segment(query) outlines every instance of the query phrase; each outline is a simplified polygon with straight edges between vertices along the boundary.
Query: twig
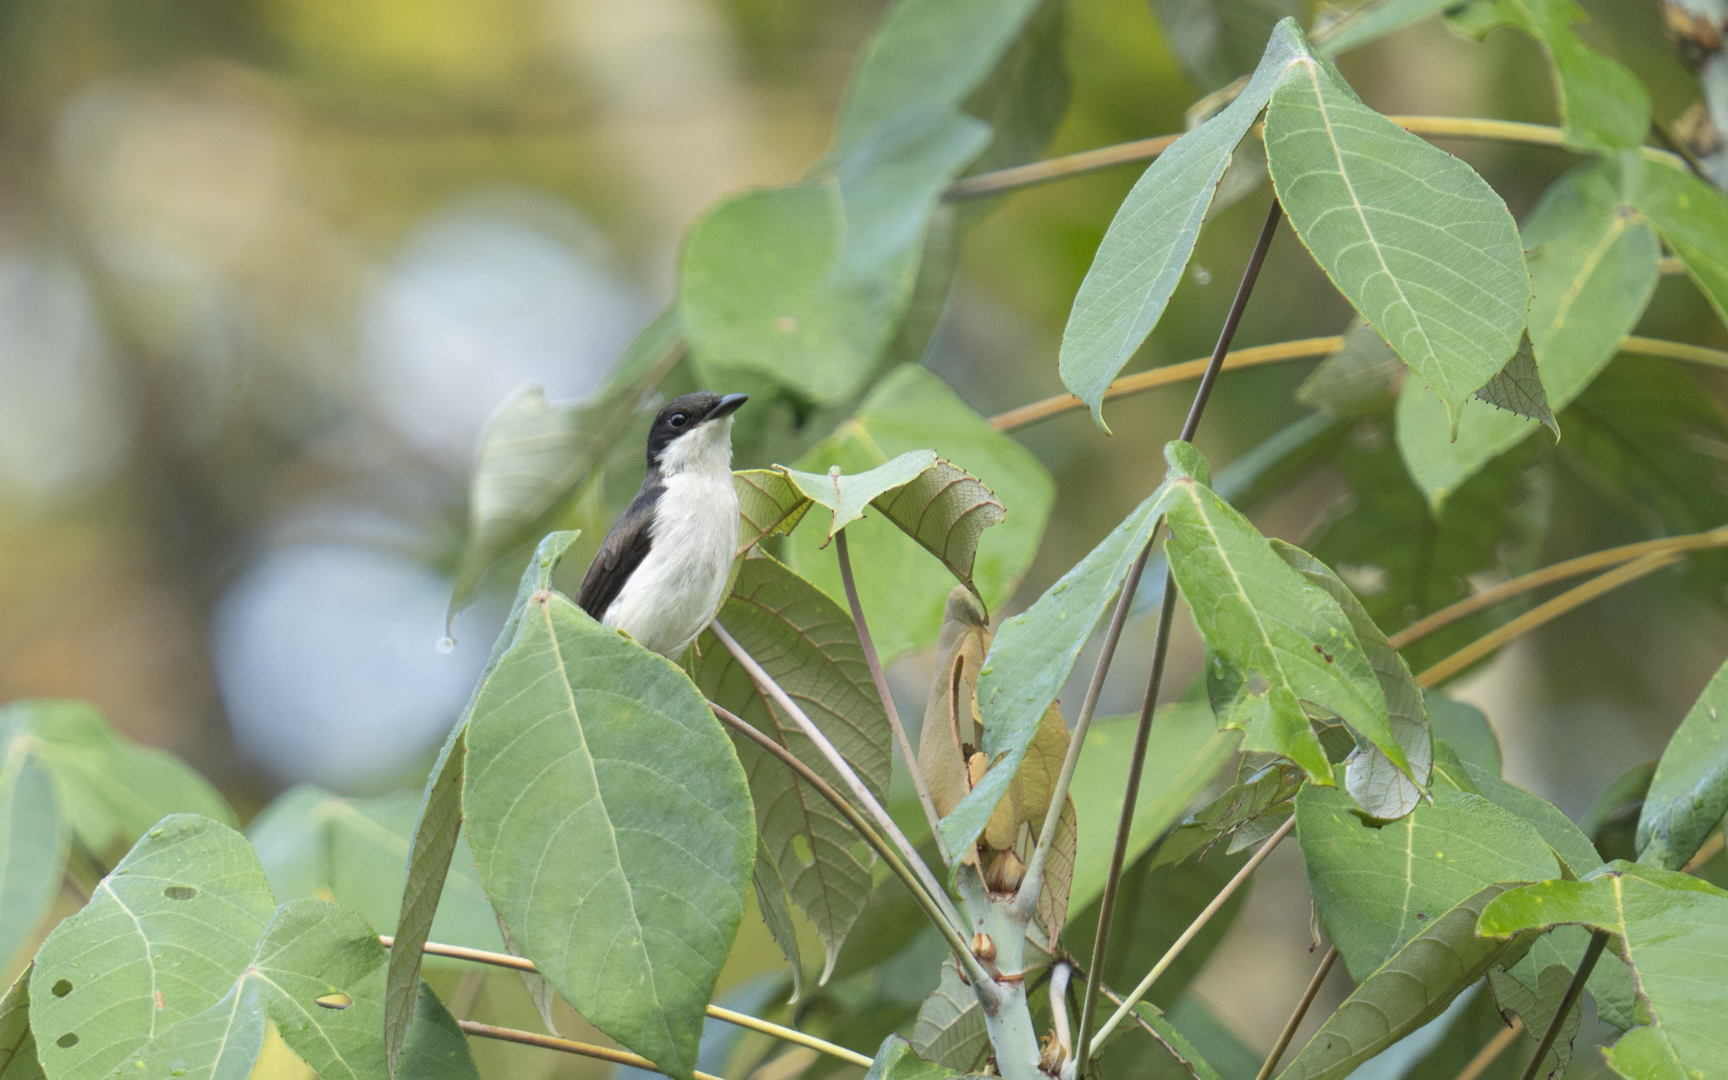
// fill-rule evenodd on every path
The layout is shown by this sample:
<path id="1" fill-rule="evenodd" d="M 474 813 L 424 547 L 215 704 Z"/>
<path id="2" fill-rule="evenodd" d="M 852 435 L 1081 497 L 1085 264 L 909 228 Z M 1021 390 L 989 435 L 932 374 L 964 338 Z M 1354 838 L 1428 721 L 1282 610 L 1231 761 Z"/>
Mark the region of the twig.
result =
<path id="1" fill-rule="evenodd" d="M 1622 338 L 1619 348 L 1624 352 L 1678 360 L 1718 368 L 1728 368 L 1728 352 L 1685 343 L 1634 336 Z"/>
<path id="2" fill-rule="evenodd" d="M 1510 1024 L 1499 1032 L 1487 1043 L 1478 1052 L 1456 1076 L 1454 1080 L 1477 1080 L 1515 1040 L 1525 1030 L 1521 1018 L 1515 1017 Z"/>
<path id="3" fill-rule="evenodd" d="M 960 964 L 965 965 L 975 986 L 994 987 L 994 983 L 984 971 L 963 936 L 964 924 L 957 926 L 951 922 L 942 907 L 931 897 L 922 880 L 904 864 L 899 854 L 844 797 L 795 755 L 764 733 L 717 704 L 710 702 L 710 707 L 721 721 L 752 740 L 777 758 L 838 809 L 857 832 L 878 854 L 901 881 L 943 935 Z"/>
<path id="4" fill-rule="evenodd" d="M 644 1057 L 629 1052 L 526 1031 L 470 1021 L 462 1020 L 457 1023 L 464 1034 L 550 1049 L 643 1069 L 666 1075 L 664 1071 Z M 695 1080 L 721 1080 L 709 1074 L 694 1071 Z"/>
<path id="5" fill-rule="evenodd" d="M 1723 831 L 1717 830 L 1706 839 L 1682 868 L 1682 872 L 1695 874 L 1718 853 L 1723 850 L 1725 838 Z"/>
<path id="6" fill-rule="evenodd" d="M 787 712 L 840 776 L 859 803 L 876 821 L 899 850 L 905 862 L 923 881 L 932 899 L 939 905 L 953 928 L 958 931 L 967 926 L 925 863 L 886 810 L 868 789 L 841 753 L 768 672 L 716 620 L 709 627 L 748 673 L 761 691 Z"/>
<path id="7" fill-rule="evenodd" d="M 1049 1000 L 1055 1039 L 1060 1051 L 1060 1058 L 1053 1075 L 1060 1076 L 1063 1068 L 1072 1053 L 1070 1022 L 1066 997 L 1073 969 L 1072 965 L 1060 961 L 1052 966 L 1048 987 Z"/>
<path id="8" fill-rule="evenodd" d="M 1163 600 L 1155 636 L 1151 670 L 1142 703 L 1117 831 L 1094 939 L 1091 963 L 1094 970 L 1103 972 L 1110 941 L 1115 904 L 1126 861 L 1126 849 L 1131 835 L 1153 718 L 1160 691 L 1174 615 L 1176 590 L 1172 575 L 1167 571 Z M 1223 364 L 1283 214 L 1280 202 L 1274 198 L 1218 337 L 1214 351 L 1197 389 L 1178 439 L 1191 443 Z M 1091 1056 L 1090 1047 L 1103 1043 L 1089 1038 L 1097 1001 L 1096 981 L 1087 982 L 1077 1044 L 1081 1054 L 1076 1063 L 1076 1078 L 1083 1077 Z M 1119 1008 L 1104 1030 L 1114 1029 L 1124 1010 Z M 1057 800 L 1065 796 L 1065 789 L 1056 791 Z M 1140 561 L 1144 562 L 1148 551 L 1141 552 Z M 1121 602 L 1130 601 L 1126 593 Z"/>
<path id="9" fill-rule="evenodd" d="M 1268 1080 L 1285 1052 L 1339 955 L 1338 948 L 1334 944 L 1328 950 L 1280 1035 L 1257 1075 L 1256 1080 Z"/>
<path id="10" fill-rule="evenodd" d="M 1170 134 L 1097 148 L 1034 163 L 968 177 L 951 185 L 944 194 L 945 199 L 974 197 L 1032 186 L 1112 167 L 1153 159 L 1169 149 L 1181 136 Z M 1386 116 L 1388 120 L 1410 132 L 1428 138 L 1462 138 L 1501 141 L 1565 148 L 1563 131 L 1552 126 L 1469 117 L 1421 116 Z M 1650 147 L 1639 148 L 1644 158 L 1687 170 L 1688 164 L 1682 156 Z"/>
<path id="11" fill-rule="evenodd" d="M 1539 1071 L 1543 1061 L 1552 1047 L 1568 1015 L 1582 994 L 1585 984 L 1609 940 L 1609 933 L 1604 930 L 1595 930 L 1563 998 L 1549 1026 L 1539 1042 L 1535 1053 L 1523 1072 L 1521 1080 L 1533 1080 Z"/>
<path id="12" fill-rule="evenodd" d="M 1294 828 L 1295 819 L 1292 815 L 1271 835 L 1172 945 L 1089 1042 L 1090 1052 L 1084 1056 L 1088 1059 L 1104 1044 L 1123 1018 L 1149 991 L 1154 983 L 1248 877 Z M 1098 969 L 1095 957 L 1092 967 Z"/>
<path id="13" fill-rule="evenodd" d="M 706 1007 L 707 1016 L 770 1035 L 783 1040 L 811 1048 L 849 1062 L 867 1067 L 873 1062 L 869 1057 L 797 1030 L 711 1004 Z M 424 953 L 529 972 L 537 972 L 536 965 L 524 957 L 428 941 L 423 949 Z M 380 942 L 387 947 L 393 947 L 393 936 L 379 935 Z"/>
<path id="14" fill-rule="evenodd" d="M 1704 532 L 1641 542 L 1603 550 L 1552 565 L 1488 588 L 1428 616 L 1390 636 L 1389 641 L 1394 649 L 1401 649 L 1432 632 L 1510 598 L 1552 583 L 1631 561 L 1641 556 L 1660 551 L 1688 552 L 1728 546 L 1728 526 Z"/>
<path id="15" fill-rule="evenodd" d="M 856 587 L 850 559 L 846 531 L 843 527 L 836 535 L 837 556 L 843 584 L 863 652 L 891 728 L 907 768 L 907 773 L 927 817 L 939 854 L 946 866 L 953 862 L 940 829 L 941 816 L 937 810 L 916 756 L 906 734 L 867 625 Z"/>
<path id="16" fill-rule="evenodd" d="M 1559 617 L 1605 593 L 1678 561 L 1685 553 L 1671 549 L 1650 553 L 1594 578 L 1547 601 L 1478 639 L 1427 669 L 1415 678 L 1421 687 L 1437 686 L 1506 643 Z"/>

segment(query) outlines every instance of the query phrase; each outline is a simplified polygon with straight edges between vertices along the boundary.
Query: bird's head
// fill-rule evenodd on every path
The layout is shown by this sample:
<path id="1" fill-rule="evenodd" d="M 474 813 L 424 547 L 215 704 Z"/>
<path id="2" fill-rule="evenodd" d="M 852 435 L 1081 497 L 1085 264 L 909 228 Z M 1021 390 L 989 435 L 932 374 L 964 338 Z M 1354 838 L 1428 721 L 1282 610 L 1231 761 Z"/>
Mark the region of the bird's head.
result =
<path id="1" fill-rule="evenodd" d="M 656 417 L 649 434 L 647 448 L 647 463 L 667 476 L 685 472 L 729 472 L 731 464 L 731 434 L 734 412 L 749 399 L 745 394 L 718 395 L 710 392 L 700 391 L 676 398 L 663 407 Z"/>

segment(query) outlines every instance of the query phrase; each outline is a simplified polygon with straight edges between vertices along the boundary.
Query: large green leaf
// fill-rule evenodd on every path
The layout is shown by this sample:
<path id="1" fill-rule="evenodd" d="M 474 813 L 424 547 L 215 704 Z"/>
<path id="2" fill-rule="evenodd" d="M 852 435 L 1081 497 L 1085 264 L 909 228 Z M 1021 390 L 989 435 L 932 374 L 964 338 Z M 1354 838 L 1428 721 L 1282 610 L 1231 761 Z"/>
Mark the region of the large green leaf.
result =
<path id="1" fill-rule="evenodd" d="M 1167 704 L 1155 714 L 1149 738 L 1140 794 L 1126 854 L 1126 864 L 1132 864 L 1176 824 L 1234 754 L 1240 737 L 1235 731 L 1219 731 L 1205 702 L 1187 701 Z M 1102 894 L 1108 875 L 1137 726 L 1137 716 L 1094 720 L 1070 787 L 1081 823 L 1075 876 L 1070 895 L 1070 911 L 1081 912 Z"/>
<path id="2" fill-rule="evenodd" d="M 865 1080 L 939 1080 L 954 1075 L 954 1070 L 940 1064 L 924 1060 L 915 1053 L 908 1041 L 897 1035 L 890 1035 L 882 1042 L 872 1065 L 865 1075 Z"/>
<path id="3" fill-rule="evenodd" d="M 1168 453 L 1173 469 L 1167 550 L 1173 575 L 1209 648 L 1239 679 L 1239 692 L 1220 722 L 1244 729 L 1244 750 L 1275 752 L 1293 760 L 1318 783 L 1333 783 L 1331 767 L 1309 723 L 1306 704 L 1336 715 L 1407 773 L 1412 768 L 1393 731 L 1379 681 L 1350 622 L 1334 597 L 1293 570 L 1249 521 L 1206 486 L 1204 470 L 1194 468 L 1178 451 Z"/>
<path id="4" fill-rule="evenodd" d="M 758 556 L 745 559 L 733 590 L 718 619 L 800 706 L 831 741 L 878 800 L 885 802 L 892 768 L 891 731 L 850 616 L 823 593 L 770 557 Z M 760 835 L 789 894 L 815 925 L 827 948 L 821 981 L 826 982 L 849 931 L 869 901 L 874 857 L 836 808 L 771 755 L 746 738 L 733 739 L 749 782 Z M 702 693 L 777 740 L 840 791 L 847 785 L 789 715 L 770 702 L 712 632 L 704 633 L 692 674 Z"/>
<path id="5" fill-rule="evenodd" d="M 422 798 L 410 791 L 367 799 L 345 798 L 312 785 L 301 785 L 281 794 L 246 829 L 278 900 L 313 898 L 332 900 L 360 914 L 380 932 L 395 935 L 404 887 L 394 868 L 406 865 Z M 460 839 L 429 936 L 437 941 L 497 952 L 504 948 L 494 912 L 480 884 L 466 841 Z"/>
<path id="6" fill-rule="evenodd" d="M 482 881 L 506 924 L 538 969 L 588 1021 L 681 1080 L 690 1080 L 705 1008 L 741 920 L 757 843 L 746 781 L 729 742 L 701 696 L 678 667 L 595 622 L 561 594 L 543 590 L 532 595 L 511 641 L 477 695 L 467 729 L 463 806 Z"/>
<path id="7" fill-rule="evenodd" d="M 1207 804 L 1183 820 L 1181 826 L 1163 839 L 1156 852 L 1155 865 L 1179 863 L 1196 853 L 1210 850 L 1221 840 L 1230 838 L 1229 850 L 1236 850 L 1248 836 L 1265 835 L 1267 823 L 1275 827 L 1294 812 L 1293 799 L 1307 779 L 1301 768 L 1282 762 L 1276 762 L 1259 769 L 1226 789 Z M 1244 758 L 1241 769 L 1246 770 L 1247 762 Z"/>
<path id="8" fill-rule="evenodd" d="M 1318 27 L 1313 35 L 1315 52 L 1329 58 L 1377 39 L 1454 6 L 1458 0 L 1369 0 L 1362 4 Z"/>
<path id="9" fill-rule="evenodd" d="M 1476 924 L 1485 907 L 1507 888 L 1496 882 L 1471 893 L 1425 926 L 1363 980 L 1346 1001 L 1326 1021 L 1280 1076 L 1286 1080 L 1344 1080 L 1360 1065 L 1441 1014 L 1457 995 L 1481 978 L 1513 946 L 1507 941 L 1485 940 L 1476 936 Z"/>
<path id="10" fill-rule="evenodd" d="M 991 1048 L 982 1006 L 952 957 L 942 962 L 940 983 L 920 1007 L 909 1041 L 912 1051 L 923 1058 L 957 1071 L 972 1072 Z"/>
<path id="11" fill-rule="evenodd" d="M 481 439 L 470 483 L 468 535 L 456 575 L 450 607 L 451 616 L 470 602 L 488 567 L 507 554 L 544 536 L 558 507 L 593 473 L 680 350 L 681 326 L 676 308 L 661 313 L 628 347 L 602 385 L 582 401 L 553 405 L 538 386 L 525 387 L 498 408 Z"/>
<path id="12" fill-rule="evenodd" d="M 0 744 L 5 756 L 0 758 L 0 967 L 4 967 L 27 939 L 57 893 L 66 857 L 68 832 L 50 776 L 30 751 L 30 741 L 27 735 L 16 735 Z"/>
<path id="13" fill-rule="evenodd" d="M 31 980 L 32 1022 L 43 1067 L 51 1080 L 97 1080 L 108 1076 L 155 1037 L 215 1004 L 248 964 L 277 904 L 249 843 L 241 835 L 209 818 L 177 814 L 151 829 L 99 885 L 87 906 L 58 925 L 39 949 Z"/>
<path id="14" fill-rule="evenodd" d="M 985 827 L 1019 767 L 1045 713 L 1067 679 L 1080 650 L 1120 588 L 1130 566 L 1147 545 L 1170 497 L 1171 487 L 1167 480 L 1079 563 L 1047 590 L 1028 610 L 1004 622 L 996 634 L 978 681 L 979 706 L 984 722 L 984 748 L 991 767 L 954 810 L 942 819 L 942 833 L 950 851 L 967 851 Z"/>
<path id="15" fill-rule="evenodd" d="M 1323 61 L 1294 62 L 1274 91 L 1268 109 L 1265 138 L 1271 175 L 1291 224 L 1327 274 L 1363 316 L 1441 397 L 1455 433 L 1465 401 L 1504 366 L 1518 346 L 1530 297 L 1530 285 L 1515 224 L 1503 201 L 1468 165 L 1391 123 L 1361 103 Z"/>
<path id="16" fill-rule="evenodd" d="M 799 470 L 822 474 L 837 464 L 846 473 L 863 472 L 910 451 L 931 448 L 979 480 L 1008 511 L 1005 519 L 979 536 L 971 577 L 984 604 L 993 608 L 1008 600 L 1035 556 L 1054 499 L 1055 487 L 1047 471 L 1032 454 L 962 402 L 942 380 L 924 368 L 908 364 L 889 373 L 873 389 L 855 415 L 796 463 Z M 848 536 L 860 600 L 882 663 L 933 644 L 938 636 L 946 597 L 954 580 L 951 571 L 885 513 L 851 523 Z M 805 521 L 784 547 L 787 564 L 843 606 L 846 602 L 835 553 L 826 542 L 826 530 Z"/>
<path id="17" fill-rule="evenodd" d="M 1533 827 L 1574 876 L 1583 877 L 1601 868 L 1604 862 L 1586 835 L 1555 806 L 1527 790 L 1500 777 L 1497 773 L 1464 762 L 1464 770 L 1481 795 L 1497 806 L 1512 813 Z"/>
<path id="18" fill-rule="evenodd" d="M 1728 960 L 1728 894 L 1698 879 L 1668 871 L 1617 863 L 1588 881 L 1550 880 L 1506 892 L 1483 912 L 1478 932 L 1498 937 L 1565 924 L 1580 924 L 1612 933 L 1615 949 L 1632 969 L 1648 1026 L 1632 1029 L 1613 1049 L 1603 1051 L 1617 1071 L 1628 1077 L 1672 1076 L 1679 1077 L 1714 1076 L 1728 1069 L 1728 1040 L 1720 1020 L 1728 1013 L 1728 987 L 1719 976 Z"/>
<path id="19" fill-rule="evenodd" d="M 233 825 L 234 817 L 226 802 L 202 776 L 169 753 L 134 742 L 114 730 L 92 704 L 79 700 L 31 699 L 12 703 L 0 709 L 0 744 L 26 738 L 31 753 L 52 778 L 63 812 L 79 841 L 98 858 L 106 858 L 116 844 L 130 844 L 165 815 L 181 812 L 196 813 Z"/>
<path id="20" fill-rule="evenodd" d="M 29 1026 L 29 997 L 28 984 L 31 971 L 27 968 L 0 999 L 0 1080 L 43 1080 L 44 1075 L 38 1060 L 33 1036 Z"/>
<path id="21" fill-rule="evenodd" d="M 1253 71 L 1277 25 L 1283 18 L 1301 18 L 1303 5 L 1293 0 L 1153 0 L 1152 6 L 1162 28 L 1167 45 L 1190 78 L 1206 91 L 1216 91 Z"/>
<path id="22" fill-rule="evenodd" d="M 1728 722 L 1728 664 L 1724 664 L 1711 679 L 1665 748 L 1643 804 L 1637 831 L 1638 861 L 1672 870 L 1683 868 L 1728 812 Z"/>
<path id="23" fill-rule="evenodd" d="M 1101 411 L 1104 392 L 1156 324 L 1182 276 L 1218 184 L 1235 149 L 1266 104 L 1281 76 L 1308 51 L 1293 18 L 1279 22 L 1247 87 L 1227 108 L 1177 141 L 1149 167 L 1120 206 L 1078 292 L 1064 334 L 1059 365 L 1063 383 L 1091 407 L 1094 419 L 1104 428 Z"/>
<path id="24" fill-rule="evenodd" d="M 1481 796 L 1454 788 L 1437 777 L 1431 789 L 1433 801 L 1398 821 L 1374 828 L 1352 813 L 1352 803 L 1343 792 L 1309 785 L 1297 796 L 1297 832 L 1319 916 L 1354 977 L 1361 982 L 1442 915 L 1479 890 L 1496 882 L 1545 880 L 1558 874 L 1558 864 L 1549 846 L 1535 828 Z"/>
<path id="25" fill-rule="evenodd" d="M 1574 0 L 1499 0 L 1490 11 L 1471 18 L 1471 28 L 1480 34 L 1496 24 L 1515 27 L 1540 42 L 1550 61 L 1565 141 L 1575 147 L 1597 151 L 1639 147 L 1650 128 L 1650 97 L 1641 80 L 1623 65 L 1586 45 L 1569 26 L 1586 17 Z"/>
<path id="26" fill-rule="evenodd" d="M 786 959 L 791 970 L 792 988 L 791 1002 L 795 1002 L 803 995 L 803 976 L 801 952 L 784 885 L 773 856 L 764 843 L 759 828 L 757 853 L 752 868 L 752 883 L 757 901 L 758 911 L 776 944 Z"/>
<path id="27" fill-rule="evenodd" d="M 1728 323 L 1728 196 L 1686 171 L 1638 161 L 1634 162 L 1629 157 L 1622 168 L 1641 171 L 1641 184 L 1635 205 L 1684 264 L 1689 275 L 1710 302 L 1721 319 Z"/>
<path id="28" fill-rule="evenodd" d="M 516 634 L 531 597 L 551 587 L 551 577 L 561 557 L 577 537 L 575 532 L 559 531 L 543 537 L 522 576 L 514 602 L 469 701 L 431 769 L 414 826 L 390 961 L 385 1007 L 385 1040 L 388 1064 L 393 1076 L 417 1013 L 423 949 L 432 928 L 449 868 L 460 839 L 463 819 L 463 780 L 467 757 L 466 729 L 475 705 Z"/>
<path id="29" fill-rule="evenodd" d="M 1408 667 L 1344 582 L 1326 565 L 1295 546 L 1274 539 L 1273 550 L 1307 580 L 1335 598 L 1363 648 L 1385 700 L 1392 732 L 1408 763 L 1408 773 L 1392 762 L 1381 748 L 1372 744 L 1361 748 L 1347 761 L 1345 790 L 1372 816 L 1383 819 L 1400 818 L 1415 808 L 1428 781 L 1432 756 L 1430 735 L 1423 697 Z"/>
<path id="30" fill-rule="evenodd" d="M 1633 209 L 1642 165 L 1635 159 L 1625 165 L 1610 160 L 1574 169 L 1551 186 L 1532 212 L 1522 232 L 1534 289 L 1528 332 L 1551 410 L 1565 409 L 1590 384 L 1616 354 L 1622 337 L 1633 330 L 1649 301 L 1658 279 L 1656 236 Z M 1407 387 L 1398 409 L 1398 440 L 1411 475 L 1436 507 L 1490 461 L 1535 432 L 1537 424 L 1474 399 L 1465 406 L 1457 440 L 1452 442 L 1444 410 L 1416 387 Z"/>

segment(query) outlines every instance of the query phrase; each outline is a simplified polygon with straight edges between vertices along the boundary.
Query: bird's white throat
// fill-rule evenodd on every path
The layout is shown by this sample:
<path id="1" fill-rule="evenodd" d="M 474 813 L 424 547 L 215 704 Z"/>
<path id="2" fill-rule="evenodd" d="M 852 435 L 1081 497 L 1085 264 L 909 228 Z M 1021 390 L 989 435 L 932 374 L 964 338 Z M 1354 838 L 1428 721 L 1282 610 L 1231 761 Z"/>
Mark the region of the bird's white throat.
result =
<path id="1" fill-rule="evenodd" d="M 702 423 L 671 442 L 660 455 L 659 463 L 662 475 L 667 478 L 684 473 L 694 473 L 706 475 L 725 475 L 730 484 L 732 454 L 731 435 L 734 417 L 729 415 L 720 419 Z"/>

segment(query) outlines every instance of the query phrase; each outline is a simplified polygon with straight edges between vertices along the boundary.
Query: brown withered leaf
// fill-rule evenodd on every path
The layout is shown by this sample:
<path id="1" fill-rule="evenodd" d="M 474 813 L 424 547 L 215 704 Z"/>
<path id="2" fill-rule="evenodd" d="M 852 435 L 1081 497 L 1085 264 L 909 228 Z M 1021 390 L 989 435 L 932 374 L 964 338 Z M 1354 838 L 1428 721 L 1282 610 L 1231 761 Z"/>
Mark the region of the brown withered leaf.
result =
<path id="1" fill-rule="evenodd" d="M 992 638 L 984 610 L 964 586 L 954 586 L 949 595 L 937 649 L 937 660 L 927 701 L 919 749 L 919 763 L 938 813 L 947 815 L 970 790 L 963 744 L 975 750 L 979 744 L 976 686 L 981 667 Z"/>

